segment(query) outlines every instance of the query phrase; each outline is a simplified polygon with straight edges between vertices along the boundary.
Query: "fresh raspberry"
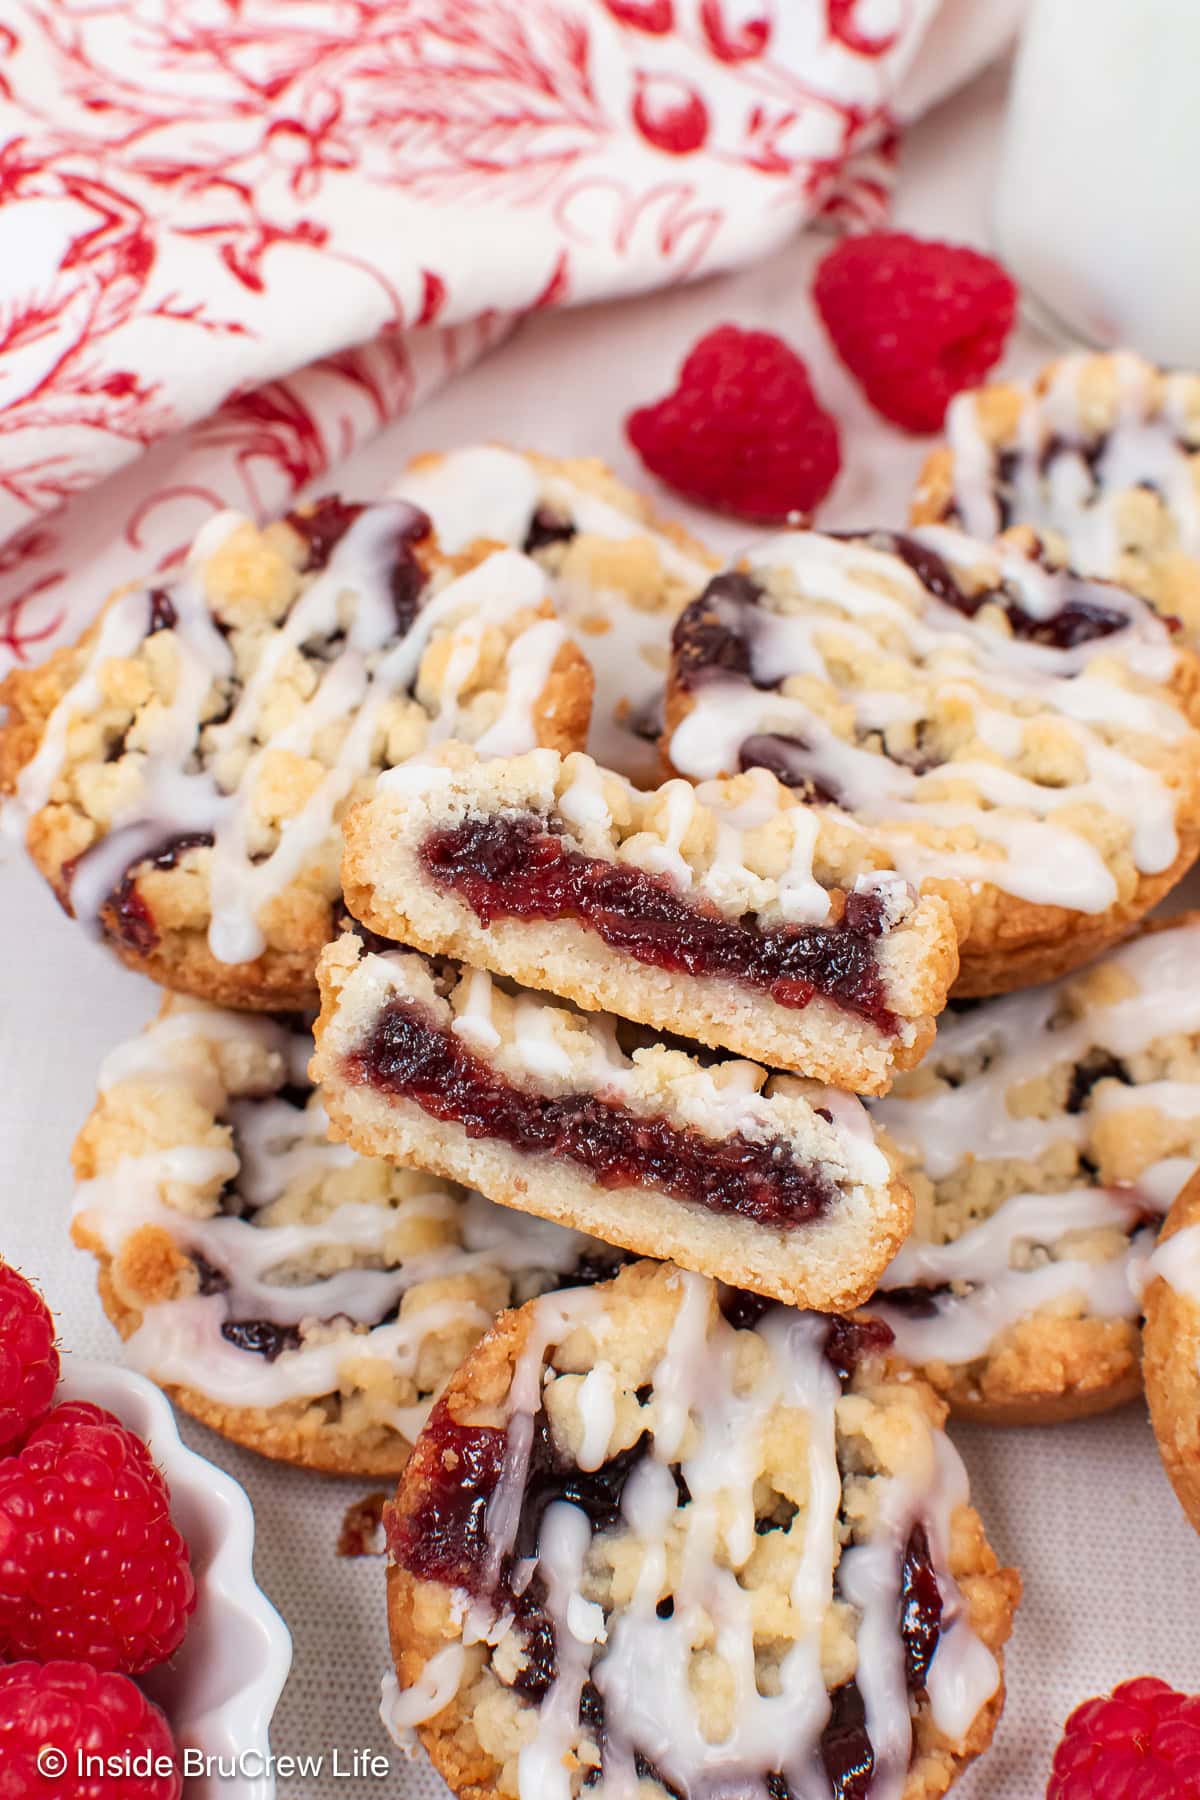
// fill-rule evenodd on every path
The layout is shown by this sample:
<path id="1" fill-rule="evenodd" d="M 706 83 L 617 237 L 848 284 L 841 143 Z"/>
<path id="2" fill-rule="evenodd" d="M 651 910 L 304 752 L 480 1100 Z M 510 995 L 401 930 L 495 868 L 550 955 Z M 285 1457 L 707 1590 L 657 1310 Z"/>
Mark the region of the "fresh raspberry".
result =
<path id="1" fill-rule="evenodd" d="M 958 391 L 978 384 L 999 358 L 1015 318 L 1018 290 L 997 262 L 971 249 L 920 239 L 901 233 L 874 233 L 845 239 L 820 263 L 814 283 L 814 299 L 838 354 L 862 386 L 873 408 L 903 429 L 920 434 L 941 428 L 948 403 Z"/>
<path id="2" fill-rule="evenodd" d="M 61 1660 L 46 1664 L 24 1661 L 0 1668 L 0 1800 L 178 1800 L 182 1787 L 178 1753 L 165 1717 L 124 1674 L 100 1672 L 82 1663 Z M 119 1771 L 110 1772 L 86 1759 L 119 1759 Z"/>
<path id="3" fill-rule="evenodd" d="M 66 1658 L 136 1674 L 165 1661 L 180 1644 L 196 1599 L 187 1546 L 170 1517 L 168 1491 L 144 1444 L 107 1410 L 73 1401 L 54 1408 L 17 1456 L 0 1465 L 0 1652 L 15 1660 L 25 1656 L 44 1663 Z"/>
<path id="4" fill-rule="evenodd" d="M 1158 1678 L 1142 1677 L 1117 1686 L 1110 1695 L 1085 1701 L 1070 1715 L 1054 1758 L 1046 1800 L 1195 1800 L 1200 1793 L 1200 1697 L 1180 1694 Z"/>
<path id="5" fill-rule="evenodd" d="M 60 1371 L 54 1320 L 44 1300 L 22 1275 L 6 1264 L 0 1263 L 0 1456 L 16 1450 L 31 1426 L 49 1412 Z"/>
<path id="6" fill-rule="evenodd" d="M 675 391 L 657 403 L 637 409 L 626 420 L 627 435 L 647 468 L 668 486 L 703 505 L 759 524 L 777 523 L 812 512 L 828 492 L 841 466 L 837 425 L 815 397 L 804 362 L 779 338 L 769 333 L 723 325 L 699 340 L 685 359 Z"/>

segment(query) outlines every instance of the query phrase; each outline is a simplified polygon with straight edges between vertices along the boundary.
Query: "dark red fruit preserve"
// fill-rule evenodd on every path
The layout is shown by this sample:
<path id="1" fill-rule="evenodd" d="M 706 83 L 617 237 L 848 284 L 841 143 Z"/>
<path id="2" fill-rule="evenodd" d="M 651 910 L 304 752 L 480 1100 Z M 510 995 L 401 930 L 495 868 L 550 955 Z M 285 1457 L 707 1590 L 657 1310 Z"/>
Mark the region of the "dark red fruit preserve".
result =
<path id="1" fill-rule="evenodd" d="M 659 1118 L 638 1116 L 620 1104 L 588 1092 L 547 1096 L 510 1084 L 449 1031 L 441 1029 L 421 1006 L 396 998 L 382 1010 L 370 1035 L 344 1063 L 348 1080 L 412 1101 L 432 1117 L 462 1126 L 470 1138 L 501 1140 L 524 1154 L 565 1158 L 582 1167 L 603 1187 L 640 1186 L 717 1212 L 733 1214 L 765 1225 L 789 1227 L 812 1221 L 834 1204 L 837 1190 L 817 1166 L 799 1161 L 783 1137 L 751 1139 L 737 1133 L 719 1140 Z"/>
<path id="2" fill-rule="evenodd" d="M 691 901 L 665 877 L 573 851 L 546 818 L 530 813 L 481 817 L 430 834 L 421 846 L 421 862 L 434 883 L 461 896 L 485 926 L 498 918 L 580 921 L 611 947 L 646 964 L 686 975 L 725 977 L 766 992 L 785 1008 L 804 1009 L 817 994 L 893 1036 L 898 1021 L 886 1004 L 875 943 L 883 928 L 882 906 L 876 895 L 853 895 L 841 920 L 833 926 L 799 925 L 764 931 Z"/>
<path id="3" fill-rule="evenodd" d="M 421 1494 L 417 1507 L 408 1513 L 389 1512 L 386 1525 L 391 1558 L 415 1576 L 478 1593 L 488 1549 L 486 1522 L 488 1506 L 503 1470 L 507 1438 L 503 1427 L 459 1425 L 452 1417 L 444 1399 L 434 1406 L 418 1447 Z"/>

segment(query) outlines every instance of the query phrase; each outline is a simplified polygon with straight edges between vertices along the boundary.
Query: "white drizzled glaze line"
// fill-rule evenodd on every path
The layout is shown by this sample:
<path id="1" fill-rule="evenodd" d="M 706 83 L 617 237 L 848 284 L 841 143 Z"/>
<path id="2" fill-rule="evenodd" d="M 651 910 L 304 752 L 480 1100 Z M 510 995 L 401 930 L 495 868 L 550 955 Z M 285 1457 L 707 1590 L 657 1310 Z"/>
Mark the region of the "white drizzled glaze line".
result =
<path id="1" fill-rule="evenodd" d="M 832 680 L 820 644 L 852 638 L 878 659 L 881 646 L 859 621 L 879 620 L 903 641 L 909 661 L 943 694 L 953 694 L 973 713 L 980 741 L 1012 760 L 1019 752 L 1021 735 L 1035 716 L 1052 715 L 1077 748 L 1087 776 L 1069 787 L 1050 787 L 978 757 L 956 759 L 924 775 L 839 735 L 805 700 L 716 675 L 696 686 L 691 709 L 673 734 L 669 752 L 676 767 L 697 781 L 736 770 L 743 741 L 757 733 L 781 733 L 804 741 L 804 769 L 834 792 L 885 848 L 899 871 L 915 883 L 937 873 L 994 885 L 1023 899 L 1096 913 L 1115 904 L 1116 882 L 1103 856 L 1080 831 L 1055 819 L 1063 809 L 1089 802 L 1122 819 L 1129 828 L 1131 854 L 1142 873 L 1161 873 L 1177 856 L 1176 795 L 1157 772 L 1105 738 L 1113 726 L 1175 742 L 1187 733 L 1187 721 L 1167 697 L 1130 692 L 1104 674 L 1113 659 L 1154 683 L 1168 681 L 1177 658 L 1165 628 L 1141 601 L 1114 588 L 1104 601 L 1129 621 L 1106 639 L 1064 650 L 1023 640 L 975 623 L 929 593 L 901 559 L 869 545 L 798 532 L 771 538 L 751 552 L 750 573 L 785 571 L 814 608 L 792 616 L 756 609 L 749 651 L 756 681 L 768 687 L 790 675 Z M 946 527 L 928 527 L 910 534 L 955 567 L 989 559 L 1025 609 L 1036 617 L 1050 616 L 1059 606 L 1060 578 L 1010 553 L 995 552 Z M 920 825 L 952 831 L 970 827 L 981 842 L 978 851 L 928 847 L 915 833 Z M 961 780 L 974 785 L 982 805 L 922 798 L 922 782 Z M 864 731 L 878 725 L 876 695 L 837 689 Z M 1010 697 L 1019 710 L 1011 715 L 988 704 L 989 692 Z M 885 578 L 899 593 L 883 594 L 873 577 Z"/>
<path id="2" fill-rule="evenodd" d="M 547 1510 L 537 1556 L 559 1658 L 558 1678 L 533 1718 L 518 1764 L 519 1800 L 565 1800 L 570 1791 L 565 1759 L 577 1741 L 580 1692 L 590 1676 L 606 1703 L 601 1800 L 633 1800 L 640 1789 L 634 1750 L 649 1758 L 664 1780 L 699 1800 L 733 1792 L 758 1797 L 768 1772 L 780 1771 L 800 1800 L 827 1794 L 818 1751 L 830 1704 L 821 1669 L 821 1633 L 834 1597 L 834 1555 L 842 1482 L 837 1453 L 838 1379 L 821 1352 L 826 1321 L 782 1308 L 771 1309 L 756 1329 L 769 1354 L 751 1388 L 737 1382 L 738 1336 L 714 1310 L 712 1284 L 679 1272 L 679 1305 L 664 1353 L 650 1379 L 651 1452 L 631 1473 L 621 1502 L 624 1527 L 635 1542 L 641 1568 L 632 1594 L 599 1629 L 580 1588 L 591 1529 L 585 1513 L 563 1501 Z M 964 1468 L 940 1432 L 932 1431 L 925 1474 L 876 1478 L 879 1517 L 868 1539 L 844 1552 L 838 1581 L 843 1598 L 858 1607 L 858 1677 L 876 1758 L 872 1795 L 897 1800 L 911 1757 L 911 1718 L 898 1620 L 899 1574 L 913 1524 L 924 1524 L 942 1601 L 942 1629 L 927 1685 L 935 1724 L 958 1744 L 1000 1682 L 997 1662 L 971 1630 L 965 1601 L 948 1570 L 953 1513 L 967 1498 Z M 777 1407 L 803 1414 L 808 1492 L 801 1507 L 803 1544 L 788 1598 L 799 1628 L 778 1669 L 778 1693 L 763 1694 L 756 1677 L 752 1596 L 737 1579 L 755 1549 L 753 1492 L 763 1432 Z M 497 1571 L 515 1536 L 547 1353 L 577 1327 L 590 1331 L 601 1357 L 610 1326 L 602 1292 L 578 1292 L 537 1302 L 515 1367 L 509 1403 L 509 1454 L 488 1514 L 490 1571 Z M 709 1742 L 691 1682 L 693 1649 L 711 1625 L 715 1651 L 733 1685 L 730 1730 L 721 1742 Z M 671 1617 L 656 1611 L 667 1579 L 668 1541 L 676 1547 Z M 434 1701 L 422 1691 L 405 1715 L 405 1723 L 434 1716 Z M 670 1466 L 677 1460 L 691 1498 L 681 1511 Z M 476 1633 L 484 1635 L 483 1602 L 474 1603 Z"/>
<path id="3" fill-rule="evenodd" d="M 536 510 L 543 506 L 567 520 L 577 531 L 619 543 L 636 537 L 652 543 L 664 576 L 697 593 L 712 573 L 705 563 L 636 517 L 553 469 L 541 469 L 520 454 L 492 446 L 477 446 L 449 453 L 401 475 L 394 489 L 432 518 L 441 546 L 452 554 L 483 538 L 520 548 L 526 542 Z M 556 610 L 566 629 L 592 665 L 597 685 L 588 747 L 599 760 L 650 786 L 658 774 L 657 746 L 634 728 L 661 700 L 674 611 L 665 605 L 647 610 L 633 605 L 622 590 L 563 575 L 552 582 Z"/>
<path id="4" fill-rule="evenodd" d="M 1108 956 L 1105 966 L 1130 978 L 1135 990 L 1109 1005 L 1094 1005 L 1069 1024 L 1052 1025 L 1076 976 L 942 1019 L 934 1067 L 969 1067 L 986 1055 L 986 1068 L 968 1074 L 959 1086 L 909 1098 L 897 1094 L 871 1104 L 872 1113 L 902 1149 L 939 1182 L 969 1161 L 1034 1160 L 1057 1143 L 1083 1144 L 1097 1120 L 1113 1113 L 1151 1109 L 1175 1121 L 1200 1120 L 1200 1082 L 1154 1080 L 1094 1088 L 1087 1113 L 1057 1113 L 1046 1119 L 1013 1116 L 1008 1107 L 1009 1092 L 1100 1050 L 1121 1058 L 1133 1058 L 1158 1039 L 1200 1033 L 1200 1000 L 1192 978 L 1200 948 L 1200 925 L 1184 924 L 1142 936 Z M 1145 1214 L 1163 1215 L 1196 1165 L 1188 1156 L 1172 1155 L 1148 1165 L 1128 1186 L 1014 1194 L 986 1218 L 943 1245 L 912 1236 L 883 1275 L 875 1308 L 893 1329 L 899 1353 L 914 1361 L 960 1365 L 982 1358 L 1000 1334 L 1042 1310 L 1075 1305 L 1094 1318 L 1136 1319 L 1154 1231 L 1133 1229 Z M 936 1297 L 936 1313 L 925 1319 L 887 1303 L 887 1289 L 953 1284 L 961 1291 Z M 1064 1239 L 1108 1228 L 1133 1235 L 1119 1253 L 1100 1261 L 1080 1257 Z M 1051 1259 L 1021 1267 L 1020 1253 L 1032 1247 Z"/>
<path id="5" fill-rule="evenodd" d="M 76 915 L 94 924 L 106 899 L 128 868 L 172 837 L 211 834 L 209 949 L 218 960 L 235 965 L 255 959 L 267 945 L 261 919 L 270 905 L 323 852 L 345 798 L 378 758 L 380 723 L 386 704 L 413 687 L 424 652 L 438 631 L 454 637 L 430 730 L 431 740 L 465 733 L 460 694 L 475 665 L 485 629 L 546 602 L 546 580 L 534 562 L 511 550 L 500 551 L 428 599 L 400 641 L 387 580 L 412 509 L 396 500 L 365 508 L 264 646 L 226 721 L 208 727 L 209 767 L 192 768 L 211 689 L 234 678 L 233 652 L 215 624 L 204 593 L 202 565 L 224 535 L 245 522 L 236 514 L 221 515 L 221 533 L 206 527 L 170 595 L 177 617 L 172 633 L 176 660 L 176 690 L 156 721 L 139 773 L 137 792 L 79 863 L 69 889 Z M 16 806 L 24 822 L 48 803 L 65 761 L 70 724 L 101 706 L 100 669 L 109 658 L 133 656 L 147 635 L 149 598 L 145 590 L 128 593 L 109 608 L 84 670 L 47 722 L 39 750 L 20 776 Z M 533 711 L 566 633 L 554 620 L 538 619 L 508 649 L 502 713 L 485 734 L 490 749 L 509 754 L 534 745 Z M 266 757 L 285 751 L 311 757 L 319 736 L 346 720 L 347 728 L 329 768 L 299 810 L 284 821 L 275 848 L 261 857 L 252 849 L 257 785 Z M 263 710 L 279 669 L 310 640 L 331 636 L 341 627 L 348 600 L 354 601 L 343 645 L 330 663 L 309 663 L 317 685 L 289 723 L 261 742 Z M 245 748 L 250 754 L 233 792 L 222 792 L 210 767 L 223 753 Z"/>
<path id="6" fill-rule="evenodd" d="M 1182 1228 L 1158 1246 L 1148 1260 L 1144 1273 L 1145 1283 L 1156 1277 L 1162 1278 L 1174 1291 L 1195 1304 L 1200 1305 L 1200 1225 L 1191 1225 Z"/>
<path id="7" fill-rule="evenodd" d="M 465 1658 L 463 1643 L 456 1641 L 446 1645 L 429 1659 L 416 1682 L 402 1693 L 393 1672 L 383 1677 L 380 1713 L 381 1720 L 391 1739 L 406 1757 L 412 1757 L 418 1749 L 413 1727 L 441 1711 L 455 1695 L 461 1682 Z"/>
<path id="8" fill-rule="evenodd" d="M 1179 549 L 1191 556 L 1200 555 L 1200 511 L 1190 449 L 1180 441 L 1188 376 L 1165 375 L 1162 402 L 1155 411 L 1153 367 L 1129 352 L 1114 356 L 1119 392 L 1117 415 L 1091 468 L 1081 452 L 1088 434 L 1081 421 L 1080 383 L 1092 358 L 1082 354 L 1064 357 L 1043 394 L 1030 389 L 1023 392 L 1015 442 L 999 446 L 1015 459 L 1011 473 L 1011 522 L 1056 531 L 1065 538 L 1072 564 L 1082 572 L 1104 577 L 1117 573 L 1121 549 L 1117 515 L 1120 495 L 1144 485 L 1157 491 L 1174 524 Z M 985 438 L 975 395 L 966 393 L 953 400 L 946 419 L 947 441 L 952 454 L 953 506 L 966 531 L 979 538 L 993 537 L 1002 527 L 997 453 Z M 1045 458 L 1053 440 L 1060 440 L 1047 465 Z"/>
<path id="9" fill-rule="evenodd" d="M 125 1347 L 132 1364 L 162 1382 L 178 1382 L 224 1404 L 265 1406 L 337 1392 L 343 1368 L 365 1357 L 389 1360 L 398 1373 L 414 1373 L 423 1346 L 445 1331 L 484 1330 L 491 1316 L 470 1298 L 415 1307 L 399 1321 L 372 1324 L 428 1280 L 499 1269 L 511 1277 L 542 1269 L 565 1275 L 574 1267 L 586 1241 L 580 1234 L 494 1206 L 478 1194 L 463 1198 L 437 1178 L 394 1203 L 344 1202 L 311 1224 L 262 1225 L 256 1215 L 297 1185 L 317 1185 L 328 1173 L 358 1161 L 354 1152 L 327 1140 L 327 1116 L 315 1094 L 303 1111 L 271 1096 L 231 1098 L 213 1061 L 230 1046 L 263 1048 L 276 1060 L 278 1083 L 303 1079 L 312 1041 L 269 1020 L 195 1004 L 174 1011 L 106 1058 L 100 1086 L 107 1095 L 123 1083 L 184 1086 L 202 1107 L 233 1120 L 238 1153 L 222 1147 L 178 1146 L 120 1159 L 109 1171 L 77 1186 L 73 1214 L 114 1258 L 133 1232 L 148 1225 L 161 1229 L 186 1253 L 199 1256 L 228 1278 L 228 1290 L 150 1305 Z M 284 1326 L 337 1319 L 346 1327 L 335 1340 L 286 1351 L 273 1362 L 228 1342 L 220 1328 L 230 1318 L 265 1318 Z M 387 1248 L 399 1228 L 422 1217 L 445 1221 L 455 1239 L 394 1263 Z M 303 1264 L 323 1250 L 350 1251 L 353 1266 L 301 1282 L 272 1276 Z M 249 1216 L 212 1214 L 212 1194 L 233 1181 Z M 429 1409 L 427 1401 L 397 1414 L 396 1427 L 414 1436 Z"/>

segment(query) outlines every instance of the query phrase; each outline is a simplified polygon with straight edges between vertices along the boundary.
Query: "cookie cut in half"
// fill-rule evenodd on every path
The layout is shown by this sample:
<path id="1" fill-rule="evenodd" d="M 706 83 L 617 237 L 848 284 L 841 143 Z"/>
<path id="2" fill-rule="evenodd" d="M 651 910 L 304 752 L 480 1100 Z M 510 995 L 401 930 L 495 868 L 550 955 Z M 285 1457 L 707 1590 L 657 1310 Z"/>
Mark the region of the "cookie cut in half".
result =
<path id="1" fill-rule="evenodd" d="M 1139 1393 L 1140 1276 L 1161 1219 L 1200 1158 L 1200 913 L 1153 925 L 1103 960 L 1055 984 L 944 1015 L 933 1054 L 871 1110 L 899 1150 L 916 1202 L 916 1226 L 869 1304 L 895 1333 L 896 1347 L 962 1415 L 1000 1424 L 1044 1424 L 1108 1410 Z"/>
<path id="2" fill-rule="evenodd" d="M 100 1295 L 132 1365 L 167 1389 L 178 1404 L 226 1436 L 272 1457 L 340 1473 L 397 1473 L 444 1382 L 498 1312 L 562 1281 L 600 1278 L 620 1263 L 620 1254 L 550 1225 L 503 1210 L 431 1175 L 364 1158 L 328 1139 L 328 1120 L 307 1074 L 312 1034 L 296 1017 L 253 1016 L 172 998 L 146 1032 L 110 1053 L 101 1071 L 99 1098 L 75 1145 L 74 1239 L 98 1258 Z"/>
<path id="3" fill-rule="evenodd" d="M 921 891 L 946 892 L 946 882 L 964 883 L 970 898 L 956 991 L 964 996 L 1004 992 L 1059 975 L 1118 941 L 1188 870 L 1200 847 L 1200 737 L 1190 724 L 1200 666 L 1144 601 L 1124 589 L 1075 576 L 941 526 L 837 538 L 811 532 L 783 533 L 755 547 L 684 612 L 674 633 L 666 747 L 675 770 L 696 781 L 763 766 L 811 802 L 841 807 L 871 835 L 885 859 Z"/>
<path id="4" fill-rule="evenodd" d="M 424 758 L 382 777 L 373 796 L 348 815 L 342 877 L 349 912 L 376 933 L 432 953 L 447 954 L 569 999 L 864 1094 L 885 1091 L 895 1070 L 912 1066 L 927 1049 L 958 966 L 957 936 L 952 909 L 941 896 L 919 897 L 903 878 L 885 867 L 866 833 L 837 809 L 807 806 L 764 769 L 695 787 L 679 779 L 645 792 L 581 754 L 535 751 L 519 758 L 482 761 L 468 749 L 451 746 L 433 762 Z"/>
<path id="5" fill-rule="evenodd" d="M 941 1428 L 943 1408 L 929 1389 L 889 1356 L 885 1328 L 771 1306 L 667 1266 L 639 1263 L 604 1286 L 547 1297 L 503 1318 L 450 1382 L 387 1512 L 389 1622 L 398 1683 L 385 1697 L 384 1717 L 398 1734 L 414 1727 L 452 1791 L 471 1800 L 734 1794 L 792 1800 L 829 1796 L 932 1800 L 988 1745 L 1003 1702 L 1002 1651 L 1021 1589 L 1016 1572 L 1000 1568 L 968 1499 L 967 1473 Z"/>
<path id="6" fill-rule="evenodd" d="M 14 671 L 0 690 L 9 718 L 0 736 L 0 777 L 32 858 L 67 910 L 108 942 L 126 963 L 174 989 L 240 1007 L 269 1009 L 313 1004 L 315 958 L 336 930 L 341 814 L 382 769 L 450 736 L 478 743 L 482 752 L 511 754 L 540 744 L 578 748 L 586 737 L 592 684 L 590 668 L 553 614 L 546 576 L 533 560 L 511 549 L 454 560 L 438 550 L 427 517 L 401 500 L 355 506 L 331 496 L 261 531 L 236 513 L 223 512 L 203 526 L 181 574 L 164 585 L 118 592 L 83 638 L 38 669 Z"/>
<path id="7" fill-rule="evenodd" d="M 1172 1205 L 1158 1246 L 1147 1265 L 1145 1290 L 1144 1373 L 1152 1423 L 1163 1463 L 1178 1498 L 1192 1525 L 1200 1532 L 1200 1174 L 1193 1173 Z"/>
<path id="8" fill-rule="evenodd" d="M 1072 354 L 1048 365 L 1030 384 L 995 383 L 961 395 L 951 405 L 946 420 L 946 443 L 931 455 L 922 474 L 912 508 L 913 523 L 955 523 L 979 538 L 991 538 L 1011 529 L 1017 542 L 1038 534 L 1054 557 L 1083 573 L 1110 578 L 1146 597 L 1164 615 L 1182 620 L 1188 643 L 1200 648 L 1200 374 L 1161 370 L 1130 351 L 1108 354 Z"/>
<path id="9" fill-rule="evenodd" d="M 435 962 L 414 951 L 369 949 L 350 931 L 324 953 L 319 969 L 323 1001 L 312 1068 L 335 1131 L 362 1153 L 425 1168 L 475 1188 L 496 1201 L 587 1232 L 641 1255 L 664 1257 L 795 1304 L 839 1308 L 864 1300 L 911 1226 L 912 1203 L 858 1098 L 676 1041 L 670 1046 L 610 1015 L 589 1013 L 449 960 Z"/>
<path id="10" fill-rule="evenodd" d="M 675 523 L 660 516 L 650 501 L 618 481 L 604 464 L 594 459 L 558 459 L 487 444 L 419 457 L 398 479 L 395 491 L 419 506 L 432 520 L 442 548 L 454 555 L 484 541 L 512 546 L 532 557 L 549 578 L 556 612 L 593 669 L 596 689 L 587 748 L 598 760 L 646 787 L 663 774 L 658 748 L 672 625 L 681 610 L 703 587 L 720 564 L 710 551 Z"/>

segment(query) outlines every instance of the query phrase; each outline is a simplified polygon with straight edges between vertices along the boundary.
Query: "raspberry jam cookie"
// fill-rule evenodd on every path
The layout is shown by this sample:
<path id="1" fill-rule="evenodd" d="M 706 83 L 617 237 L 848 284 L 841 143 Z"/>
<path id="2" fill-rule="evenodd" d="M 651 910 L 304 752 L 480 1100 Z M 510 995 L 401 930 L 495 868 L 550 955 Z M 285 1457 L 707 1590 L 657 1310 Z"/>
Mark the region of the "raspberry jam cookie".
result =
<path id="1" fill-rule="evenodd" d="M 643 786 L 653 785 L 663 774 L 659 750 L 671 629 L 680 611 L 704 586 L 719 565 L 709 551 L 677 525 L 660 517 L 647 500 L 621 484 L 600 461 L 585 459 L 555 459 L 486 445 L 417 459 L 395 488 L 431 516 L 442 548 L 454 554 L 481 540 L 513 546 L 531 556 L 549 577 L 556 611 L 595 672 L 595 698 L 587 747 L 597 759 Z"/>
<path id="2" fill-rule="evenodd" d="M 1049 365 L 1031 385 L 995 384 L 961 396 L 951 405 L 946 424 L 947 441 L 926 464 L 913 505 L 914 523 L 952 522 L 981 539 L 1024 525 L 1042 536 L 1055 558 L 1086 574 L 1112 578 L 1150 600 L 1162 613 L 1182 620 L 1191 645 L 1200 645 L 1200 375 L 1162 371 L 1130 352 L 1103 355 L 1075 354 Z"/>
<path id="3" fill-rule="evenodd" d="M 1003 1702 L 1002 1654 L 1021 1587 L 1015 1571 L 1000 1569 L 969 1500 L 965 1469 L 940 1427 L 944 1410 L 930 1390 L 886 1354 L 886 1329 L 770 1306 L 669 1267 L 640 1263 L 603 1286 L 551 1295 L 503 1318 L 451 1381 L 415 1451 L 386 1520 L 390 1630 L 398 1681 L 383 1710 L 394 1731 L 415 1728 L 452 1791 L 471 1800 L 724 1795 L 932 1800 L 988 1745 Z"/>
<path id="4" fill-rule="evenodd" d="M 1187 870 L 1200 848 L 1200 737 L 1188 723 L 1200 666 L 1141 599 L 1115 586 L 1081 579 L 939 526 L 904 535 L 885 531 L 844 539 L 808 532 L 780 534 L 756 547 L 685 611 L 674 632 L 667 749 L 674 768 L 695 781 L 765 767 L 809 801 L 842 807 L 871 835 L 886 860 L 919 889 L 946 892 L 961 883 L 968 903 L 957 993 L 971 995 L 1005 991 L 1060 974 L 1117 941 Z"/>
<path id="5" fill-rule="evenodd" d="M 1200 1532 L 1200 1173 L 1192 1174 L 1170 1209 L 1158 1247 L 1148 1263 L 1145 1292 L 1144 1373 L 1151 1418 L 1164 1466 L 1180 1502 L 1195 1529 Z"/>
<path id="6" fill-rule="evenodd" d="M 665 1257 L 796 1304 L 841 1307 L 864 1300 L 912 1225 L 911 1202 L 859 1099 L 684 1044 L 667 1046 L 608 1014 L 587 1013 L 454 962 L 436 963 L 413 951 L 367 951 L 352 932 L 324 952 L 319 969 L 323 998 L 313 1069 L 335 1130 L 357 1149 L 462 1181 L 496 1201 L 583 1230 L 642 1255 Z"/>
<path id="7" fill-rule="evenodd" d="M 432 953 L 447 954 L 566 998 L 861 1093 L 885 1091 L 895 1069 L 911 1066 L 927 1049 L 959 965 L 952 910 L 938 895 L 920 898 L 904 879 L 885 867 L 865 833 L 846 814 L 805 805 L 764 769 L 694 787 L 679 778 L 646 793 L 583 755 L 543 750 L 486 762 L 452 745 L 433 765 L 423 759 L 382 776 L 373 797 L 348 815 L 342 875 L 348 910 L 376 933 Z"/>
<path id="8" fill-rule="evenodd" d="M 901 1154 L 916 1201 L 917 1227 L 883 1279 L 870 1307 L 892 1327 L 898 1351 L 921 1370 L 958 1413 L 996 1423 L 1045 1423 L 1107 1410 L 1139 1392 L 1139 1287 L 1159 1222 L 1200 1156 L 1200 913 L 1152 927 L 1092 967 L 1046 987 L 944 1015 L 931 1058 L 872 1109 Z"/>
<path id="9" fill-rule="evenodd" d="M 316 955 L 334 931 L 340 814 L 381 769 L 451 735 L 476 742 L 484 753 L 511 753 L 543 743 L 566 749 L 583 743 L 592 679 L 583 658 L 554 618 L 545 573 L 519 551 L 498 551 L 462 572 L 436 549 L 426 517 L 401 500 L 357 507 L 331 497 L 260 532 L 238 514 L 220 513 L 201 530 L 182 574 L 168 586 L 118 593 L 82 640 L 35 671 L 17 671 L 0 690 L 10 714 L 0 741 L 0 784 L 14 795 L 30 853 L 68 911 L 102 934 L 126 963 L 181 991 L 251 1009 L 310 1004 Z"/>
<path id="10" fill-rule="evenodd" d="M 360 1157 L 327 1139 L 328 1120 L 306 1073 L 313 1037 L 300 1020 L 252 1016 L 170 999 L 158 1020 L 141 1036 L 111 1053 L 102 1070 L 100 1099 L 75 1145 L 74 1238 L 100 1260 L 100 1294 L 133 1366 L 165 1386 L 180 1405 L 227 1436 L 266 1454 L 316 1468 L 357 1473 L 398 1472 L 438 1390 L 498 1312 L 566 1278 L 610 1272 L 620 1257 L 573 1234 L 502 1210 L 432 1176 Z"/>

